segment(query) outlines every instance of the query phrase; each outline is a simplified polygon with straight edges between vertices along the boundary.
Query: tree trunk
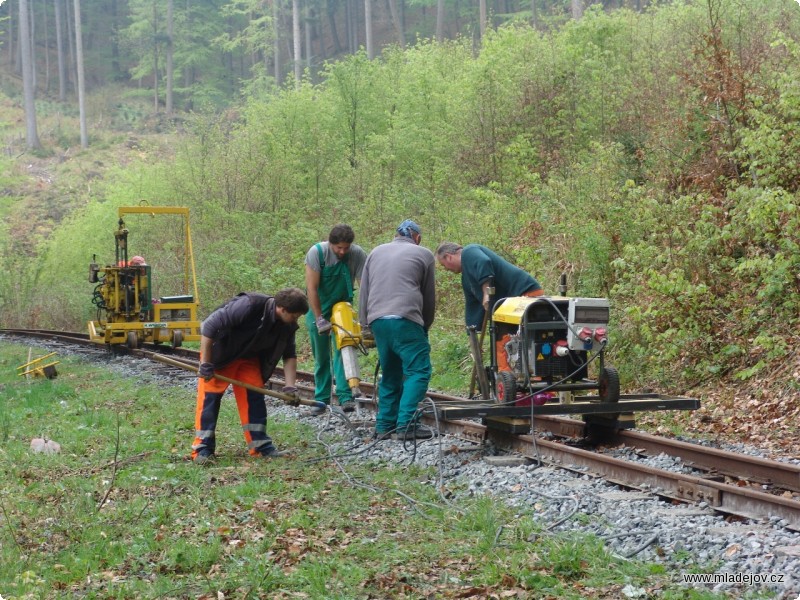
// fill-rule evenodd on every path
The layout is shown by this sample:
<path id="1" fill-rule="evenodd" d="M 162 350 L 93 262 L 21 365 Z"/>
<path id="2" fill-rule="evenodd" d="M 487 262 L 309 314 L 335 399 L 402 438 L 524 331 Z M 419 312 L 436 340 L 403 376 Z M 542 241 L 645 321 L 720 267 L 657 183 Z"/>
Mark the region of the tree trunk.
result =
<path id="1" fill-rule="evenodd" d="M 403 24 L 397 2 L 400 0 L 389 0 L 389 4 L 392 21 L 396 31 L 398 43 L 401 48 L 405 48 L 405 41 Z"/>
<path id="2" fill-rule="evenodd" d="M 436 38 L 439 43 L 443 42 L 444 38 L 444 27 L 445 9 L 444 0 L 437 0 L 437 8 L 436 31 Z"/>
<path id="3" fill-rule="evenodd" d="M 154 0 L 153 5 L 153 76 L 154 98 L 154 111 L 157 115 L 159 111 L 159 67 L 158 44 L 158 19 L 157 4 Z"/>
<path id="4" fill-rule="evenodd" d="M 479 0 L 479 30 L 481 39 L 484 38 L 487 25 L 487 9 L 486 0 Z"/>
<path id="5" fill-rule="evenodd" d="M 35 38 L 36 34 L 34 16 L 34 7 L 33 0 L 28 1 L 29 31 L 30 46 L 31 58 L 31 67 L 34 90 L 38 88 L 37 74 L 36 55 L 35 51 L 36 47 Z"/>
<path id="6" fill-rule="evenodd" d="M 334 54 L 337 54 L 341 52 L 341 44 L 336 26 L 335 15 L 335 7 L 333 4 L 332 0 L 326 0 L 326 10 L 331 30 L 331 36 L 334 43 Z"/>
<path id="7" fill-rule="evenodd" d="M 74 28 L 74 21 L 72 8 L 72 4 L 67 0 L 65 3 L 66 11 L 66 24 L 68 51 L 68 56 L 67 71 L 69 74 L 69 78 L 74 82 L 73 85 L 77 94 L 77 69 L 75 57 Z"/>
<path id="8" fill-rule="evenodd" d="M 19 0 L 19 27 L 21 62 L 22 71 L 24 103 L 26 123 L 26 142 L 29 149 L 38 149 L 42 147 L 38 137 L 35 103 L 35 89 L 33 79 L 31 44 L 29 26 L 30 26 L 28 0 Z"/>
<path id="9" fill-rule="evenodd" d="M 86 121 L 84 68 L 81 17 L 80 0 L 74 0 L 75 35 L 76 49 L 76 57 L 78 92 L 79 112 L 80 120 L 80 135 L 82 148 L 88 148 L 88 137 Z"/>
<path id="10" fill-rule="evenodd" d="M 571 0 L 571 11 L 573 19 L 578 20 L 582 18 L 583 14 L 583 9 L 582 0 Z"/>
<path id="11" fill-rule="evenodd" d="M 304 39 L 306 62 L 306 66 L 311 74 L 312 60 L 313 60 L 311 42 L 311 33 L 312 23 L 311 18 L 310 7 L 307 3 L 305 7 L 304 32 Z"/>
<path id="12" fill-rule="evenodd" d="M 63 31 L 62 0 L 54 0 L 56 37 L 59 88 L 59 101 L 66 102 L 66 91 L 67 77 L 66 62 L 64 54 Z"/>
<path id="13" fill-rule="evenodd" d="M 372 13 L 372 0 L 364 0 L 365 20 L 365 29 L 366 47 L 367 55 L 370 60 L 374 59 L 375 55 L 373 36 Z"/>
<path id="14" fill-rule="evenodd" d="M 173 110 L 173 74 L 174 76 L 173 55 L 174 14 L 174 0 L 168 0 L 167 9 L 167 38 L 166 61 L 166 112 L 167 116 L 172 116 Z"/>
<path id="15" fill-rule="evenodd" d="M 272 0 L 273 42 L 273 56 L 274 76 L 276 85 L 280 86 L 282 81 L 280 54 L 280 14 L 278 0 Z"/>
<path id="16" fill-rule="evenodd" d="M 534 29 L 538 28 L 538 15 L 537 0 L 531 0 L 532 25 Z"/>
<path id="17" fill-rule="evenodd" d="M 294 67 L 295 89 L 299 89 L 301 81 L 302 71 L 302 65 L 300 29 L 300 9 L 299 0 L 292 0 L 292 17 L 293 33 Z"/>
<path id="18" fill-rule="evenodd" d="M 47 0 L 43 0 L 43 14 L 44 36 L 45 60 L 45 83 L 44 87 L 45 93 L 48 93 L 50 88 L 50 58 L 49 29 L 47 5 Z"/>
<path id="19" fill-rule="evenodd" d="M 15 47 L 14 40 L 14 12 L 9 3 L 9 14 L 8 37 L 8 64 L 10 65 L 15 64 L 15 55 L 14 51 Z"/>

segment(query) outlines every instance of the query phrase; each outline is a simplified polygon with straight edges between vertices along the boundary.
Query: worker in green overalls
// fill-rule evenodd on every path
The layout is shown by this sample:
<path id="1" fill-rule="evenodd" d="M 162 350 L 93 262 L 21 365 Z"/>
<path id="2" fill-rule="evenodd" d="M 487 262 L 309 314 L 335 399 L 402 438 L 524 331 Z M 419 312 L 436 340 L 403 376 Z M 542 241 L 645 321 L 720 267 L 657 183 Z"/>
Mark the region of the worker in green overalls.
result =
<path id="1" fill-rule="evenodd" d="M 354 287 L 360 280 L 367 254 L 360 246 L 353 243 L 355 235 L 351 227 L 345 224 L 337 224 L 330 232 L 328 240 L 313 245 L 305 256 L 305 278 L 310 309 L 306 316 L 306 322 L 315 363 L 315 400 L 327 404 L 331 402 L 331 346 L 333 346 L 333 365 L 336 395 L 343 410 L 351 412 L 354 408 L 352 394 L 345 376 L 340 352 L 332 341 L 330 319 L 333 306 L 337 303 L 344 301 L 353 303 Z M 311 415 L 324 414 L 325 408 L 315 407 L 310 410 Z"/>

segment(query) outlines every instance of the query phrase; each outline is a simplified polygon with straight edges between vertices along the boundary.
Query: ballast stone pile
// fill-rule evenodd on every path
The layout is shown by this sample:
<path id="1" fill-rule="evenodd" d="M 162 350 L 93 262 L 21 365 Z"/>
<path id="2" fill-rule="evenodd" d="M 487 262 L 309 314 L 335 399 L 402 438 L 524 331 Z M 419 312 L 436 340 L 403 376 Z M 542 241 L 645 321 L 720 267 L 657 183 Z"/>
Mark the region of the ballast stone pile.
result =
<path id="1" fill-rule="evenodd" d="M 728 523 L 703 503 L 695 505 L 673 505 L 657 498 L 658 489 L 629 492 L 601 479 L 563 469 L 533 464 L 502 466 L 491 464 L 485 457 L 493 453 L 491 447 L 478 451 L 453 438 L 445 437 L 413 443 L 387 440 L 376 443 L 369 439 L 373 426 L 360 427 L 356 436 L 333 414 L 329 419 L 303 419 L 317 429 L 319 438 L 329 445 L 329 451 L 353 461 L 369 460 L 400 465 L 414 463 L 437 469 L 446 488 L 458 496 L 490 495 L 539 518 L 542 528 L 553 533 L 568 531 L 597 535 L 616 556 L 666 564 L 679 573 L 727 574 L 727 580 L 714 584 L 685 584 L 739 597 L 748 594 L 771 592 L 780 600 L 796 600 L 800 594 L 800 535 L 785 528 L 788 523 L 777 517 L 764 522 Z M 620 449 L 617 454 L 659 468 L 682 472 L 691 471 L 673 457 L 663 455 L 641 459 L 632 449 Z M 294 419 L 298 411 L 277 407 L 270 411 L 274 419 L 278 413 Z M 590 519 L 574 519 L 575 515 L 586 515 Z M 637 590 L 631 589 L 628 597 L 636 597 Z M 333 442 L 339 435 L 343 441 Z M 744 582 L 746 575 L 752 583 Z"/>

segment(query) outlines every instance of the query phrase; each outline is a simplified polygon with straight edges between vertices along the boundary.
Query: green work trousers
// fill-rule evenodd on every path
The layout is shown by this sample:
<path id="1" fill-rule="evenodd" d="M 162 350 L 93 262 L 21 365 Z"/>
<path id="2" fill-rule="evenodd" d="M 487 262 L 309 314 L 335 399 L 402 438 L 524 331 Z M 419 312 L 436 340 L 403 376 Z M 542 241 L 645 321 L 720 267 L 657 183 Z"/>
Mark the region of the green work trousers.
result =
<path id="1" fill-rule="evenodd" d="M 405 429 L 413 418 L 420 402 L 424 399 L 431 376 L 430 347 L 428 337 L 422 326 L 410 320 L 389 318 L 391 319 L 378 319 L 369 324 L 374 335 L 382 372 L 382 376 L 378 387 L 379 395 L 376 429 L 379 433 L 395 430 L 401 431 Z"/>
<path id="2" fill-rule="evenodd" d="M 323 335 L 318 332 L 313 312 L 309 311 L 306 316 L 306 323 L 314 359 L 315 394 L 314 399 L 319 402 L 329 404 L 331 400 L 332 379 L 331 374 L 331 352 L 333 348 L 333 365 L 336 385 L 335 389 L 340 405 L 352 399 L 352 393 L 345 376 L 341 354 L 333 338 L 333 332 Z"/>

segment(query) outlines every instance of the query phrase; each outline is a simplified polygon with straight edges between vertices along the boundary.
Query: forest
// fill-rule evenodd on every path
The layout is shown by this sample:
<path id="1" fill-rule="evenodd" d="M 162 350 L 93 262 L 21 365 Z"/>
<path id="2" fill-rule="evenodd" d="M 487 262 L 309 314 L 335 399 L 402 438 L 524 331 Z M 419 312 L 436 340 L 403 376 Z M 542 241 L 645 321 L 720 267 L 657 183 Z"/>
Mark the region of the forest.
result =
<path id="1" fill-rule="evenodd" d="M 459 1 L 318 2 L 190 1 L 117 0 L 113 2 L 8 0 L 0 6 L 1 72 L 0 241 L 0 325 L 83 329 L 92 312 L 87 271 L 90 259 L 111 260 L 117 206 L 144 203 L 189 206 L 204 314 L 237 291 L 303 285 L 303 255 L 338 222 L 350 223 L 365 250 L 390 239 L 398 222 L 411 217 L 423 227 L 423 244 L 433 250 L 440 241 L 485 244 L 535 275 L 547 292 L 555 295 L 560 274 L 567 273 L 570 295 L 609 297 L 612 307 L 610 352 L 626 389 L 698 394 L 720 411 L 714 427 L 738 430 L 742 405 L 778 435 L 797 435 L 800 378 L 800 217 L 798 213 L 800 86 L 800 7 L 795 0 L 690 0 L 667 2 L 496 1 L 475 6 Z M 455 275 L 437 272 L 439 307 L 432 338 L 436 387 L 463 391 L 469 376 L 460 284 Z M 171 285 L 180 269 L 180 227 L 131 223 L 132 245 L 141 244 L 161 286 Z"/>

